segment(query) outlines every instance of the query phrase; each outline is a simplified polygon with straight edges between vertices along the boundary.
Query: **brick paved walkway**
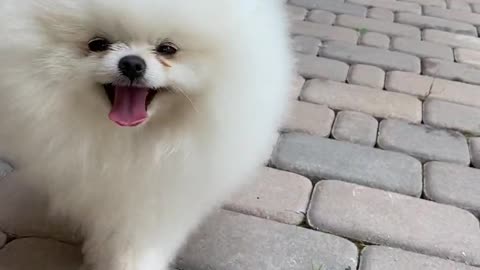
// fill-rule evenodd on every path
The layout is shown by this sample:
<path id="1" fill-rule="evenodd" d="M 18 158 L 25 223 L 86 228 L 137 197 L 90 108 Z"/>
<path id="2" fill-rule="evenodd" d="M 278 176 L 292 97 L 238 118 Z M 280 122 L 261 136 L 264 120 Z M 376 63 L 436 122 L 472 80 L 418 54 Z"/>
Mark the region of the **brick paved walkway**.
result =
<path id="1" fill-rule="evenodd" d="M 480 270 L 480 116 L 480 0 L 289 0 L 288 8 L 292 22 L 291 30 L 298 58 L 298 77 L 292 88 L 291 113 L 287 116 L 269 166 L 261 172 L 255 184 L 226 203 L 224 208 L 210 218 L 191 239 L 175 263 L 176 269 L 193 270 L 266 270 L 283 269 L 326 270 Z M 0 229 L 7 234 L 0 233 L 0 269 L 19 270 L 76 270 L 81 260 L 75 237 L 59 224 L 54 224 L 44 216 L 45 200 L 30 190 L 6 178 L 0 184 Z M 9 170 L 8 166 L 0 164 L 0 176 Z"/>

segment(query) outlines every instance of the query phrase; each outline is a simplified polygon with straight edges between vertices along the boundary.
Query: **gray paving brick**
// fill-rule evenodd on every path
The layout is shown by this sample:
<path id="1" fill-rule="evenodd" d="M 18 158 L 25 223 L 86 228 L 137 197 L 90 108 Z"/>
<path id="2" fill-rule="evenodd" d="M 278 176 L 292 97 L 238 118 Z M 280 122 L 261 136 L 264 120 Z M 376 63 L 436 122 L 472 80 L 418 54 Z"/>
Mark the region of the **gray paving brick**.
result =
<path id="1" fill-rule="evenodd" d="M 362 85 L 374 88 L 383 89 L 385 78 L 385 72 L 381 69 L 377 67 L 368 65 L 357 64 L 350 67 L 349 73 L 347 77 L 347 82 L 353 84 Z"/>
<path id="2" fill-rule="evenodd" d="M 326 24 L 331 25 L 334 23 L 336 16 L 334 13 L 322 10 L 313 10 L 308 14 L 307 19 L 307 20 L 313 22 L 321 24 Z"/>
<path id="3" fill-rule="evenodd" d="M 389 91 L 403 93 L 419 97 L 421 99 L 425 98 L 429 93 L 432 86 L 434 80 L 432 77 L 424 76 L 412 73 L 397 71 L 388 72 L 386 76 L 385 87 Z"/>
<path id="4" fill-rule="evenodd" d="M 5 177 L 12 172 L 13 172 L 13 167 L 11 165 L 4 161 L 0 160 L 0 179 L 4 178 Z"/>
<path id="5" fill-rule="evenodd" d="M 469 24 L 435 17 L 427 16 L 423 16 L 415 14 L 409 13 L 397 13 L 395 21 L 398 23 L 413 25 L 423 29 L 424 28 L 431 28 L 450 32 L 464 34 L 473 36 L 477 36 L 477 30 L 473 25 Z"/>
<path id="6" fill-rule="evenodd" d="M 293 38 L 293 48 L 296 52 L 304 54 L 316 56 L 322 43 L 320 39 L 314 37 L 298 35 Z"/>
<path id="7" fill-rule="evenodd" d="M 469 141 L 470 146 L 470 150 L 472 161 L 473 166 L 480 169 L 480 137 L 476 137 L 474 138 L 470 138 Z"/>
<path id="8" fill-rule="evenodd" d="M 480 264 L 480 237 L 479 222 L 471 213 L 458 208 L 421 199 L 338 181 L 322 181 L 315 187 L 307 216 L 308 221 L 311 226 L 319 230 L 370 243 L 385 245 L 428 255 L 444 258 L 475 265 Z"/>
<path id="9" fill-rule="evenodd" d="M 318 9 L 333 12 L 333 13 L 348 14 L 358 16 L 365 17 L 367 12 L 367 8 L 360 5 L 344 3 L 343 1 L 329 0 L 324 0 L 320 1 L 316 0 L 291 0 L 290 3 L 291 4 L 307 8 L 308 9 Z"/>
<path id="10" fill-rule="evenodd" d="M 467 23 L 475 25 L 480 25 L 480 14 L 477 14 L 465 11 L 456 10 L 439 8 L 437 7 L 430 7 L 428 6 L 423 9 L 424 14 L 429 16 L 447 19 L 447 20 L 464 22 Z"/>
<path id="11" fill-rule="evenodd" d="M 448 260 L 424 255 L 393 248 L 378 246 L 368 246 L 362 252 L 361 257 L 361 261 L 359 270 L 418 270 L 479 270 L 479 268 L 474 267 L 464 264 Z"/>
<path id="12" fill-rule="evenodd" d="M 422 119 L 422 105 L 419 99 L 412 96 L 386 91 L 379 91 L 375 89 L 367 87 L 348 84 L 325 80 L 309 80 L 305 85 L 302 91 L 300 99 L 309 102 L 326 105 L 335 110 L 346 110 L 362 112 L 380 118 L 398 118 L 413 122 L 420 123 Z"/>
<path id="13" fill-rule="evenodd" d="M 429 42 L 411 39 L 399 37 L 392 39 L 391 44 L 391 48 L 394 50 L 403 52 L 415 55 L 422 58 L 426 57 L 437 58 L 452 61 L 454 60 L 453 53 L 452 49 L 447 46 Z"/>
<path id="14" fill-rule="evenodd" d="M 420 196 L 422 187 L 421 164 L 418 160 L 403 154 L 385 151 L 355 144 L 302 134 L 285 134 L 281 136 L 272 158 L 272 164 L 277 168 L 298 173 L 316 180 L 321 179 L 337 179 L 414 196 Z"/>
<path id="15" fill-rule="evenodd" d="M 191 270 L 206 270 L 217 269 L 240 270 L 274 270 L 281 269 L 302 270 L 314 267 L 335 270 L 356 269 L 357 263 L 357 249 L 354 244 L 342 238 L 302 228 L 226 211 L 222 211 L 207 219 L 206 223 L 191 237 L 186 246 L 180 253 L 175 266 L 180 269 Z"/>
<path id="16" fill-rule="evenodd" d="M 390 22 L 375 20 L 377 19 L 364 18 L 348 15 L 338 15 L 336 21 L 336 25 L 357 29 L 365 29 L 368 31 L 377 32 L 387 34 L 393 36 L 400 36 L 409 37 L 415 39 L 420 39 L 420 29 L 409 25 L 406 25 Z"/>
<path id="17" fill-rule="evenodd" d="M 427 99 L 424 104 L 424 122 L 430 125 L 445 128 L 458 130 L 467 133 L 475 135 L 480 135 L 480 108 L 474 107 L 433 99 Z"/>
<path id="18" fill-rule="evenodd" d="M 380 0 L 348 0 L 345 2 L 361 5 L 373 7 L 376 7 L 388 9 L 397 12 L 401 12 L 401 11 L 414 13 L 415 14 L 421 14 L 421 6 L 415 3 L 402 2 L 398 1 Z"/>
<path id="19" fill-rule="evenodd" d="M 402 1 L 415 3 L 419 4 L 423 6 L 435 6 L 443 8 L 446 8 L 446 2 L 443 0 L 404 0 Z"/>
<path id="20" fill-rule="evenodd" d="M 319 105 L 306 102 L 296 101 L 291 101 L 288 113 L 284 116 L 284 120 L 282 125 L 280 131 L 285 132 L 300 132 L 319 136 L 328 137 L 330 133 L 335 116 L 334 111 L 323 105 Z"/>
<path id="21" fill-rule="evenodd" d="M 326 57 L 335 59 L 349 63 L 364 64 L 377 66 L 385 70 L 396 70 L 407 71 L 415 73 L 420 73 L 420 61 L 418 57 L 398 52 L 394 52 L 382 49 L 363 46 L 357 46 L 339 42 L 327 42 L 320 50 L 320 54 Z"/>
<path id="22" fill-rule="evenodd" d="M 480 38 L 469 36 L 471 35 L 465 35 L 452 33 L 433 29 L 423 29 L 422 36 L 424 40 L 429 41 L 436 43 L 443 44 L 453 47 L 470 48 L 468 49 L 480 50 Z"/>
<path id="23" fill-rule="evenodd" d="M 460 0 L 446 0 L 448 9 L 457 10 L 459 11 L 472 12 L 472 9 L 470 5 L 466 1 Z"/>
<path id="24" fill-rule="evenodd" d="M 225 203 L 224 208 L 229 210 L 289 224 L 298 225 L 303 222 L 312 190 L 312 184 L 310 180 L 302 176 L 295 174 L 270 168 L 263 168 L 256 177 L 254 182 L 236 193 Z"/>
<path id="25" fill-rule="evenodd" d="M 424 174 L 424 190 L 425 196 L 429 199 L 440 203 L 452 205 L 468 210 L 480 217 L 480 170 L 454 164 L 444 163 L 446 162 L 431 162 L 426 164 L 425 163 Z"/>
<path id="26" fill-rule="evenodd" d="M 307 13 L 307 9 L 300 7 L 293 6 L 289 5 L 287 5 L 287 9 L 288 15 L 290 20 L 304 20 L 305 17 Z"/>
<path id="27" fill-rule="evenodd" d="M 428 75 L 435 77 L 442 78 L 450 80 L 461 81 L 468 83 L 476 84 L 480 84 L 480 69 L 478 69 L 473 66 L 466 64 L 462 64 L 438 59 L 428 58 L 424 58 L 422 64 L 423 74 Z"/>
<path id="28" fill-rule="evenodd" d="M 378 20 L 393 22 L 394 18 L 394 13 L 390 10 L 382 8 L 377 8 L 373 7 L 375 8 L 370 8 L 367 13 L 367 17 Z"/>
<path id="29" fill-rule="evenodd" d="M 347 141 L 353 143 L 368 146 L 374 146 L 376 142 L 378 126 L 378 121 L 373 117 L 369 115 L 357 112 L 347 111 L 342 111 L 338 113 L 332 130 L 332 134 L 335 139 L 343 141 Z"/>
<path id="30" fill-rule="evenodd" d="M 368 46 L 381 48 L 388 49 L 390 45 L 390 38 L 386 35 L 374 32 L 367 32 L 363 34 L 362 34 L 359 41 L 359 45 L 363 45 Z"/>
<path id="31" fill-rule="evenodd" d="M 293 81 L 291 85 L 291 89 L 289 95 L 290 99 L 293 100 L 298 100 L 302 89 L 305 82 L 305 80 L 302 76 L 298 75 L 295 75 Z"/>
<path id="32" fill-rule="evenodd" d="M 433 82 L 430 93 L 429 97 L 440 99 L 470 106 L 480 107 L 480 86 L 464 83 L 453 81 L 446 80 L 437 78 Z"/>
<path id="33" fill-rule="evenodd" d="M 470 164 L 470 158 L 467 140 L 462 134 L 458 132 L 442 130 L 423 125 L 415 125 L 399 120 L 389 119 L 384 120 L 380 123 L 378 139 L 378 145 L 383 149 L 402 152 L 418 158 L 422 161 L 429 161 L 433 160 L 446 161 L 466 165 Z"/>
<path id="34" fill-rule="evenodd" d="M 480 4 L 476 3 L 478 4 L 471 4 L 472 10 L 472 11 L 476 13 L 480 13 Z"/>
<path id="35" fill-rule="evenodd" d="M 359 34 L 357 31 L 347 28 L 327 25 L 310 22 L 302 21 L 293 21 L 291 27 L 291 31 L 293 34 L 311 36 L 316 37 L 322 40 L 334 40 L 346 42 L 356 44 L 359 36 Z"/>
<path id="36" fill-rule="evenodd" d="M 464 63 L 476 66 L 478 68 L 480 68 L 480 52 L 476 50 L 469 49 L 463 48 L 455 48 L 454 52 L 455 58 L 456 61 L 460 63 Z"/>
<path id="37" fill-rule="evenodd" d="M 10 243 L 0 251 L 0 269 L 17 270 L 33 270 L 37 269 L 54 270 L 78 270 L 82 264 L 82 257 L 79 248 L 63 243 L 45 239 L 26 238 L 16 240 Z"/>
<path id="38" fill-rule="evenodd" d="M 322 78 L 329 79 L 337 81 L 345 81 L 348 73 L 349 67 L 348 65 L 342 62 L 335 60 L 325 58 L 321 57 L 311 56 L 301 54 L 297 54 L 297 62 L 298 60 L 297 69 L 299 74 L 305 78 L 309 79 L 312 78 Z"/>

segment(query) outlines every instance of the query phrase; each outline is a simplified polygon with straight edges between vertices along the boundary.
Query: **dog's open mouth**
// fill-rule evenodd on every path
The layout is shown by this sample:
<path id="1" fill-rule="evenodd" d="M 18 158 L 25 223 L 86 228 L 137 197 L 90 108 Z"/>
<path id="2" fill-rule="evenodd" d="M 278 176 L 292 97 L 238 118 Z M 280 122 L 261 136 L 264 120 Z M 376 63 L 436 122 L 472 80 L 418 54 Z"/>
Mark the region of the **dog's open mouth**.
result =
<path id="1" fill-rule="evenodd" d="M 121 126 L 127 127 L 131 127 L 139 125 L 145 122 L 148 117 L 147 111 L 148 107 L 156 95 L 158 91 L 153 89 L 133 86 L 118 86 L 111 84 L 104 85 L 106 94 L 112 105 L 112 108 L 109 117 L 112 121 Z"/>

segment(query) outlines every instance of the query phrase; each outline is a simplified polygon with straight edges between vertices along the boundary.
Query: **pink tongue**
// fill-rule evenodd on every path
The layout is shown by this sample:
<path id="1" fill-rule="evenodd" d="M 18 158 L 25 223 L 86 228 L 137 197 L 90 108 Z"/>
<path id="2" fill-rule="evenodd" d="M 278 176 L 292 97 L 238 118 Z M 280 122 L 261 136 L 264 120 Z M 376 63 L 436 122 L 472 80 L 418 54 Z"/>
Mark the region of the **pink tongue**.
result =
<path id="1" fill-rule="evenodd" d="M 148 117 L 145 106 L 148 93 L 148 89 L 146 88 L 125 87 L 121 86 L 115 86 L 115 94 L 114 103 L 111 111 L 109 115 L 109 118 L 116 123 L 121 126 L 136 126 L 144 122 Z"/>

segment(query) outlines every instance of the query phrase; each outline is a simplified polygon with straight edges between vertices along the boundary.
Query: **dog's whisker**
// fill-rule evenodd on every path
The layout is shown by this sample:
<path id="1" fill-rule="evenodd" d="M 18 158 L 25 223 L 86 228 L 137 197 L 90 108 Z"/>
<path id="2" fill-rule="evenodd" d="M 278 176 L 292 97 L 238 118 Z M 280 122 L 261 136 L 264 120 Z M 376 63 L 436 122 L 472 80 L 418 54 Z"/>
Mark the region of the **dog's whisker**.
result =
<path id="1" fill-rule="evenodd" d="M 188 95 L 185 91 L 183 91 L 180 87 L 174 86 L 175 91 L 176 90 L 184 96 L 189 102 L 196 113 L 199 113 L 199 111 L 195 105 L 193 101 Z"/>

